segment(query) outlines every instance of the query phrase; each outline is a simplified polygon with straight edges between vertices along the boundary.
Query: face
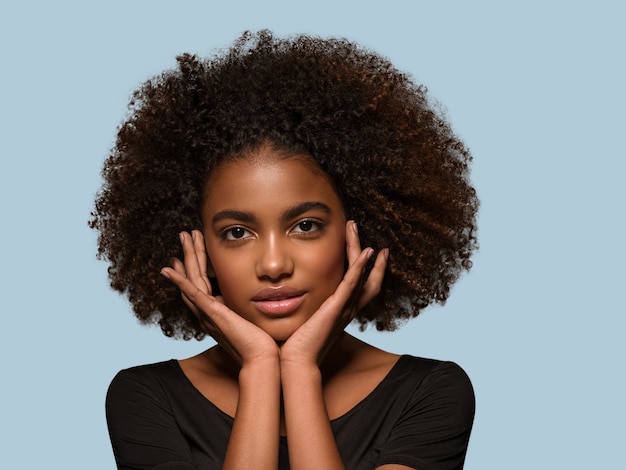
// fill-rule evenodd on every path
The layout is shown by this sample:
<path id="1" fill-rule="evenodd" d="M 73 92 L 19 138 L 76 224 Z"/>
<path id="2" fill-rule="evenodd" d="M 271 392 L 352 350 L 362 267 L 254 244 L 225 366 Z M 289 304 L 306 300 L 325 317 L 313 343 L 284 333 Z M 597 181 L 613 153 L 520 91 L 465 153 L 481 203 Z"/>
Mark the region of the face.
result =
<path id="1" fill-rule="evenodd" d="M 214 171 L 210 178 L 202 210 L 205 242 L 209 259 L 209 275 L 216 278 L 225 304 L 240 315 L 265 330 L 277 341 L 284 341 L 317 310 L 334 291 L 344 275 L 345 245 L 345 218 L 341 202 L 324 173 L 308 157 L 279 155 L 275 151 L 263 149 L 245 158 L 223 164 Z"/>

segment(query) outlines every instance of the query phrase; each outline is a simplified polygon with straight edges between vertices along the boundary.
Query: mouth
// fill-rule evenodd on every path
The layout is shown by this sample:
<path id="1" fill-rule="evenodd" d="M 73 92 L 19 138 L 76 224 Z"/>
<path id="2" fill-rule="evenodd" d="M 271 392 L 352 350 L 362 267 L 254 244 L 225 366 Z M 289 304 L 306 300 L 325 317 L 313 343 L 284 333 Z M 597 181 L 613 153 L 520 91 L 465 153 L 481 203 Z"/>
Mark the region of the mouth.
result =
<path id="1" fill-rule="evenodd" d="M 285 286 L 274 287 L 261 289 L 253 298 L 252 300 L 258 310 L 269 316 L 280 317 L 289 315 L 299 308 L 304 300 L 305 292 L 300 290 Z"/>

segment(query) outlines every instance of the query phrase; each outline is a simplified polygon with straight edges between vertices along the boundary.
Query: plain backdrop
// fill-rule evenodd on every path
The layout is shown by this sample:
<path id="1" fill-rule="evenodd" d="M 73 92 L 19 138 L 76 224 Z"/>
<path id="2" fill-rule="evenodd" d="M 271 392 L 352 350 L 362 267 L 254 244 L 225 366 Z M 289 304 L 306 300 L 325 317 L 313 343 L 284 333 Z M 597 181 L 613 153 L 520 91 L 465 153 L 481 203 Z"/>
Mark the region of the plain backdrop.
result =
<path id="1" fill-rule="evenodd" d="M 395 334 L 350 332 L 390 351 L 457 361 L 472 377 L 477 397 L 477 413 L 465 467 L 470 470 L 623 468 L 626 413 L 624 375 L 624 283 L 625 123 L 625 9 L 620 1 L 446 1 L 312 1 L 306 2 L 116 1 L 56 1 L 3 2 L 0 8 L 0 99 L 1 311 L 0 466 L 13 469 L 114 469 L 104 415 L 104 398 L 109 381 L 118 370 L 132 365 L 194 355 L 213 344 L 167 340 L 156 327 L 139 326 L 126 301 L 108 288 L 105 264 L 95 259 L 96 236 L 87 225 L 102 166 L 133 89 L 145 79 L 175 65 L 175 56 L 185 51 L 206 55 L 231 43 L 243 30 L 269 28 L 279 35 L 299 33 L 347 37 L 382 54 L 427 87 L 445 107 L 455 130 L 474 153 L 473 180 L 481 197 L 480 244 L 473 270 L 457 283 L 446 306 L 430 308 Z"/>

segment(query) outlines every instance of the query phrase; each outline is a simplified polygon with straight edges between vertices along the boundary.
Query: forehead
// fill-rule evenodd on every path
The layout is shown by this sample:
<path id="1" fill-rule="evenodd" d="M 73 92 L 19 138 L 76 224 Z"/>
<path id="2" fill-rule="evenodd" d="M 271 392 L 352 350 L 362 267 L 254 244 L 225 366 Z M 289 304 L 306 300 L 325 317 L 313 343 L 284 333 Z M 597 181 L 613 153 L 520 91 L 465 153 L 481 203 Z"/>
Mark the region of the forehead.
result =
<path id="1" fill-rule="evenodd" d="M 322 202 L 330 207 L 332 211 L 343 212 L 342 204 L 328 177 L 310 156 L 302 155 L 285 155 L 266 150 L 220 164 L 209 177 L 205 190 L 203 212 L 210 211 L 215 212 L 226 209 L 249 210 L 265 210 L 282 208 L 306 202 Z"/>

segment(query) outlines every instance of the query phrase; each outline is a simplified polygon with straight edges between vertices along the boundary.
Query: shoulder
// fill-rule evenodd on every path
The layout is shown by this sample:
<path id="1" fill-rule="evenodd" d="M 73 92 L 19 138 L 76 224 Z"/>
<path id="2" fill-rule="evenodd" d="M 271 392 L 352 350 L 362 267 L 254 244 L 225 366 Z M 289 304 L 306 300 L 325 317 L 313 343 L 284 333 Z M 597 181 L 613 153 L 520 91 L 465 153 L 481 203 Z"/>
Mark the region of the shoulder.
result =
<path id="1" fill-rule="evenodd" d="M 407 356 L 402 356 L 388 377 L 388 385 L 393 391 L 398 407 L 394 409 L 393 426 L 380 458 L 378 464 L 402 463 L 412 468 L 425 468 L 458 469 L 462 468 L 474 419 L 475 403 L 474 392 L 467 374 L 457 363 Z"/>
<path id="2" fill-rule="evenodd" d="M 475 410 L 475 397 L 473 387 L 467 373 L 455 362 L 435 360 L 404 355 L 401 357 L 396 365 L 389 375 L 390 382 L 403 391 L 407 399 L 407 410 L 419 411 L 419 415 L 428 414 L 437 415 L 438 419 L 452 418 L 450 425 L 462 426 L 468 430 L 472 427 Z"/>
<path id="3" fill-rule="evenodd" d="M 124 369 L 117 373 L 111 382 L 106 397 L 106 418 L 110 437 L 118 468 L 196 468 L 190 448 L 184 433 L 196 433 L 199 428 L 200 416 L 205 419 L 197 404 L 200 400 L 196 398 L 192 388 L 186 382 L 177 360 L 163 362 Z"/>
<path id="4" fill-rule="evenodd" d="M 437 383 L 441 385 L 444 383 L 452 383 L 467 388 L 471 388 L 471 382 L 468 375 L 461 366 L 454 362 L 418 357 L 407 355 L 402 355 L 398 360 L 392 372 L 397 375 L 408 376 L 413 377 L 413 381 L 424 382 L 422 385 L 429 383 Z"/>
<path id="5" fill-rule="evenodd" d="M 185 403 L 185 398 L 188 394 L 180 377 L 182 373 L 176 359 L 152 364 L 133 367 L 119 371 L 112 380 L 107 390 L 105 404 L 106 417 L 111 435 L 119 436 L 135 429 L 154 426 L 158 423 L 172 423 L 181 403 Z"/>
<path id="6" fill-rule="evenodd" d="M 177 361 L 172 359 L 172 360 L 149 364 L 136 366 L 120 370 L 112 379 L 110 387 L 115 387 L 124 384 L 130 384 L 138 382 L 143 383 L 147 381 L 151 382 L 167 380 L 171 377 L 176 375 L 176 373 L 179 368 Z"/>
<path id="7" fill-rule="evenodd" d="M 176 383 L 180 383 L 180 368 L 176 360 L 170 360 L 168 361 L 132 367 L 119 371 L 112 380 L 107 391 L 106 402 L 108 407 L 121 401 L 128 402 L 133 402 L 138 396 L 148 397 L 154 399 L 162 398 L 167 395 L 166 390 Z"/>
<path id="8" fill-rule="evenodd" d="M 421 390 L 423 394 L 437 393 L 441 395 L 453 395 L 459 398 L 463 398 L 467 401 L 474 402 L 474 393 L 470 378 L 464 370 L 455 362 L 402 355 L 390 373 L 391 378 L 405 383 L 415 390 Z"/>

